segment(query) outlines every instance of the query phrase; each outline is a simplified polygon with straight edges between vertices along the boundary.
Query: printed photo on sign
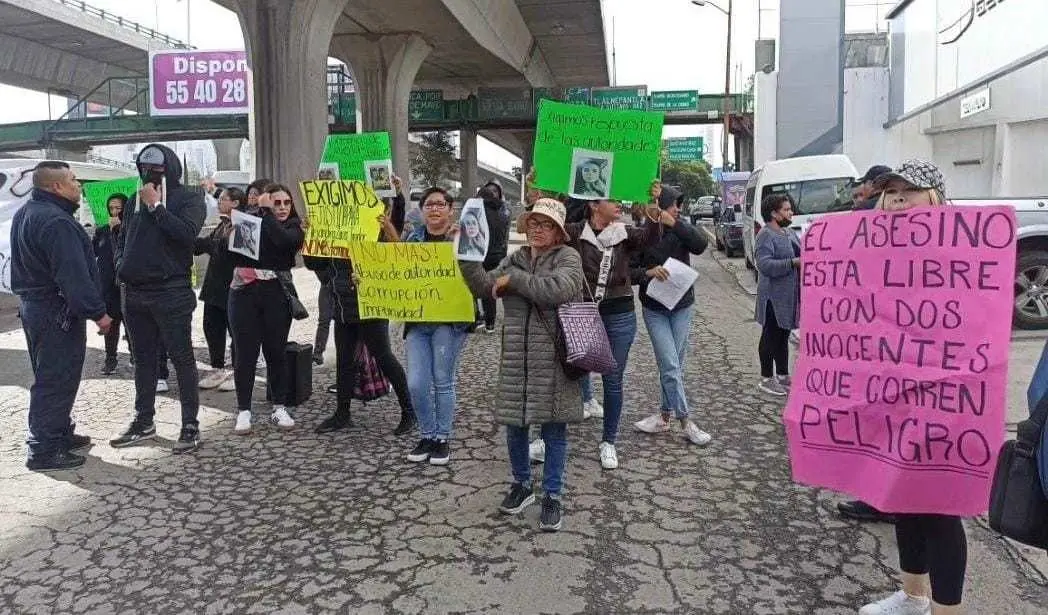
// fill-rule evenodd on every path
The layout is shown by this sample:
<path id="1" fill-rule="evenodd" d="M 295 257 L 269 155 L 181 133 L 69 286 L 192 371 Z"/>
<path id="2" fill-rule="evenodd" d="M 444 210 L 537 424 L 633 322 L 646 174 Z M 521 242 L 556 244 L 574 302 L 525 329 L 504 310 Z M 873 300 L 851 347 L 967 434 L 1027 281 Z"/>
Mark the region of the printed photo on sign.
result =
<path id="1" fill-rule="evenodd" d="M 572 159 L 573 178 L 571 196 L 575 198 L 592 200 L 609 198 L 612 173 L 613 154 L 609 152 L 599 152 L 581 149 L 574 149 Z"/>
<path id="2" fill-rule="evenodd" d="M 395 197 L 395 192 L 392 180 L 392 164 L 391 160 L 384 160 L 382 161 L 369 161 L 364 163 L 366 171 L 367 182 L 379 197 Z"/>
<path id="3" fill-rule="evenodd" d="M 334 162 L 322 162 L 319 166 L 317 176 L 317 180 L 341 180 L 340 176 L 338 163 Z"/>
<path id="4" fill-rule="evenodd" d="M 487 254 L 489 243 L 489 232 L 483 200 L 474 198 L 467 201 L 463 207 L 459 222 L 459 230 L 455 237 L 455 253 L 458 260 L 477 262 L 483 262 Z"/>
<path id="5" fill-rule="evenodd" d="M 255 260 L 259 260 L 261 236 L 262 219 L 236 210 L 231 211 L 232 231 L 230 235 L 228 247 L 229 251 L 238 253 Z"/>

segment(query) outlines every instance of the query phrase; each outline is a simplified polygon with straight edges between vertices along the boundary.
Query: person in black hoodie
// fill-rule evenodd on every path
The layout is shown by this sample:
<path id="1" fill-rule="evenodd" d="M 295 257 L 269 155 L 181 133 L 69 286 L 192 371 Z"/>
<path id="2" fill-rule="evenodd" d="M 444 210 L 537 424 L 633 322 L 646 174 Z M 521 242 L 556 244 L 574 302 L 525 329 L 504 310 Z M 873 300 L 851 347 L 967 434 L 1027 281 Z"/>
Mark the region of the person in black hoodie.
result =
<path id="1" fill-rule="evenodd" d="M 120 335 L 120 324 L 122 319 L 121 298 L 121 290 L 116 280 L 115 261 L 116 241 L 119 234 L 123 211 L 128 199 L 124 194 L 114 193 L 107 200 L 107 206 L 109 221 L 107 225 L 96 227 L 92 243 L 99 274 L 100 289 L 106 305 L 106 311 L 114 321 L 105 336 L 105 359 L 102 369 L 102 375 L 110 375 L 115 372 L 117 365 L 117 352 Z"/>
<path id="2" fill-rule="evenodd" d="M 125 285 L 124 317 L 135 352 L 135 416 L 128 428 L 109 443 L 114 447 L 125 447 L 156 436 L 154 421 L 157 386 L 157 348 L 162 344 L 175 368 L 178 379 L 182 427 L 172 452 L 183 453 L 199 448 L 198 412 L 199 408 L 198 374 L 191 341 L 192 315 L 197 302 L 191 283 L 194 245 L 207 213 L 202 190 L 181 185 L 182 165 L 175 152 L 161 144 L 150 144 L 141 150 L 135 162 L 143 185 L 125 212 L 123 226 L 117 242 L 116 269 L 118 280 Z"/>
<path id="3" fill-rule="evenodd" d="M 259 349 L 265 357 L 267 376 L 273 402 L 271 422 L 282 430 L 294 428 L 285 353 L 292 317 L 289 305 L 289 295 L 296 295 L 289 271 L 294 267 L 296 255 L 303 245 L 304 234 L 289 187 L 273 183 L 258 197 L 258 207 L 247 212 L 261 218 L 261 237 L 257 260 L 234 252 L 228 253 L 235 267 L 228 299 L 228 311 L 236 353 L 234 368 L 238 413 L 233 433 L 243 435 L 251 432 L 252 426 L 251 406 Z"/>
<path id="4" fill-rule="evenodd" d="M 683 195 L 671 186 L 663 185 L 658 201 L 658 206 L 677 220 L 675 233 L 665 233 L 659 242 L 635 256 L 631 265 L 631 274 L 634 284 L 638 284 L 640 300 L 643 307 L 643 318 L 647 328 L 660 374 L 661 388 L 661 411 L 633 424 L 635 428 L 645 433 L 659 433 L 671 430 L 671 416 L 679 421 L 685 437 L 696 445 L 706 445 L 712 440 L 711 436 L 697 427 L 690 417 L 684 382 L 683 366 L 687 354 L 694 302 L 694 291 L 690 287 L 672 309 L 647 295 L 648 286 L 652 280 L 666 281 L 670 274 L 664 265 L 670 257 L 689 266 L 690 256 L 703 253 L 709 242 L 702 231 L 680 219 L 680 211 Z"/>
<path id="5" fill-rule="evenodd" d="M 90 445 L 90 438 L 75 434 L 71 411 L 79 386 L 86 350 L 86 319 L 94 320 L 103 334 L 112 324 L 99 288 L 99 276 L 89 236 L 72 215 L 79 206 L 81 187 L 67 163 L 47 161 L 39 164 L 34 171 L 32 197 L 14 214 L 11 225 L 11 289 L 20 299 L 19 310 L 34 378 L 30 393 L 27 442 L 28 450 L 27 468 L 34 471 L 50 471 L 76 468 L 85 464 L 85 458 L 71 451 Z"/>
<path id="6" fill-rule="evenodd" d="M 477 197 L 483 199 L 489 235 L 488 250 L 483 265 L 485 271 L 493 271 L 507 255 L 510 218 L 509 208 L 503 199 L 502 187 L 498 182 L 491 180 L 478 191 Z M 495 333 L 495 326 L 497 305 L 495 299 L 490 297 L 484 297 L 480 300 L 481 308 L 482 326 L 487 333 Z"/>
<path id="7" fill-rule="evenodd" d="M 232 228 L 230 215 L 234 209 L 241 211 L 247 208 L 247 195 L 239 188 L 229 188 L 221 191 L 218 198 L 219 222 L 209 235 L 195 240 L 194 255 L 209 254 L 209 260 L 201 285 L 200 300 L 204 303 L 203 328 L 208 347 L 210 363 L 213 371 L 200 381 L 200 389 L 211 389 L 230 390 L 221 386 L 234 376 L 225 366 L 225 355 L 227 331 L 232 335 L 227 311 L 230 286 L 233 280 L 234 264 L 228 249 L 228 241 Z M 231 357 L 235 365 L 235 346 L 230 343 Z"/>

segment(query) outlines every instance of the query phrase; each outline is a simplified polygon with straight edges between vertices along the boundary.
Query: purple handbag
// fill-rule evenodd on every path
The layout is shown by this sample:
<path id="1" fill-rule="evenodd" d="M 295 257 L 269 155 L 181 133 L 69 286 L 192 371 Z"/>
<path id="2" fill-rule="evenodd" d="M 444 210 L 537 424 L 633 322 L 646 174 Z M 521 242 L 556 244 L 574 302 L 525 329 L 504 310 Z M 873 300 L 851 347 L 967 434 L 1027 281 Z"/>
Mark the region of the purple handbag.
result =
<path id="1" fill-rule="evenodd" d="M 608 337 L 596 302 L 579 302 L 561 305 L 557 311 L 560 332 L 563 336 L 565 355 L 563 359 L 565 363 L 584 372 L 606 374 L 614 372 L 618 367 L 613 355 Z"/>

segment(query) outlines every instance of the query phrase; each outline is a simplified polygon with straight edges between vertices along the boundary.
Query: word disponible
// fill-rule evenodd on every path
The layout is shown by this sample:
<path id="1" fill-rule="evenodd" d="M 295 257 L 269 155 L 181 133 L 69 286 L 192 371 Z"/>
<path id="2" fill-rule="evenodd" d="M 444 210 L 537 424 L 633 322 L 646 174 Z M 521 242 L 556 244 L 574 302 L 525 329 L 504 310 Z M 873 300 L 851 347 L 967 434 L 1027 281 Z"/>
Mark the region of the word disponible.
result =
<path id="1" fill-rule="evenodd" d="M 209 77 L 224 73 L 245 73 L 249 71 L 249 66 L 246 58 L 234 59 L 230 58 L 222 59 L 198 60 L 193 55 L 186 57 L 180 56 L 173 59 L 173 71 L 175 75 L 205 75 Z"/>
<path id="2" fill-rule="evenodd" d="M 368 185 L 360 181 L 332 180 L 315 180 L 301 183 L 300 187 L 307 210 L 309 223 L 302 253 L 309 256 L 344 258 L 349 258 L 349 243 L 361 241 L 377 241 L 380 231 L 379 216 L 384 213 L 384 204 Z"/>
<path id="3" fill-rule="evenodd" d="M 1016 234 L 1014 212 L 1004 207 L 944 207 L 895 212 L 859 212 L 815 221 L 802 241 L 800 320 L 803 341 L 785 418 L 795 479 L 802 482 L 849 493 L 881 509 L 902 512 L 975 515 L 985 512 L 993 463 L 1003 440 L 1010 327 L 1012 300 Z"/>
<path id="4" fill-rule="evenodd" d="M 473 318 L 473 298 L 461 275 L 451 243 L 371 243 L 355 242 L 348 246 L 357 280 L 358 307 L 361 318 L 378 318 L 410 322 L 470 322 Z"/>

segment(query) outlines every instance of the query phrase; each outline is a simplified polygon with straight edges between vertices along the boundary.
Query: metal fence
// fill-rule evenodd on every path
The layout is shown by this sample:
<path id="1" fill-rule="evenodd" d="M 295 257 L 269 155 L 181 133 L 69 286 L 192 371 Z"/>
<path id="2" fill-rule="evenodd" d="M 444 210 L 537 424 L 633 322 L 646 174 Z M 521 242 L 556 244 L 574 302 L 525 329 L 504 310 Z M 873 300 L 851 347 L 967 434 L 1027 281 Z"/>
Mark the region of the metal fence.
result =
<path id="1" fill-rule="evenodd" d="M 81 0 L 52 0 L 63 5 L 80 10 L 85 13 L 115 24 L 146 37 L 162 42 L 173 48 L 191 49 L 192 47 L 186 43 L 118 15 L 90 5 Z"/>

